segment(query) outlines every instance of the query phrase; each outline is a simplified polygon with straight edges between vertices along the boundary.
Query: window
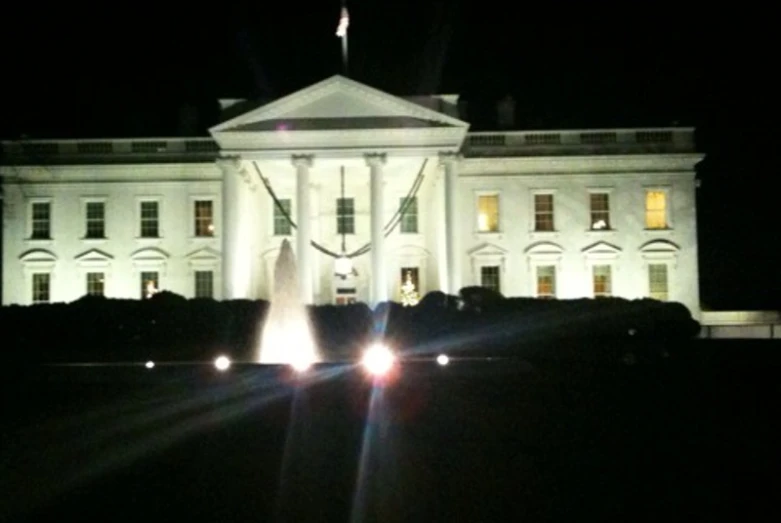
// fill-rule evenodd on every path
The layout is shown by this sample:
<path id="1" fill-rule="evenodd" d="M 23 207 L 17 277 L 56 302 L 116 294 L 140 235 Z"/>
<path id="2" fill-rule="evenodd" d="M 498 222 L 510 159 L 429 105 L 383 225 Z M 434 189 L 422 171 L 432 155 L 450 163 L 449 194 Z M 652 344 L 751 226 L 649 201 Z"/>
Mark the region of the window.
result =
<path id="1" fill-rule="evenodd" d="M 105 283 L 104 273 L 100 272 L 87 272 L 86 275 L 86 294 L 93 296 L 104 296 L 104 281 Z"/>
<path id="2" fill-rule="evenodd" d="M 51 202 L 33 202 L 31 209 L 32 220 L 31 235 L 32 239 L 51 239 Z"/>
<path id="3" fill-rule="evenodd" d="M 609 193 L 590 193 L 590 230 L 607 230 L 611 229 L 610 214 L 609 197 Z"/>
<path id="4" fill-rule="evenodd" d="M 418 214 L 417 197 L 412 197 L 406 198 L 400 198 L 400 208 L 403 212 L 400 225 L 401 229 L 401 233 L 408 233 L 413 234 L 418 233 Z"/>
<path id="5" fill-rule="evenodd" d="M 668 301 L 668 265 L 663 263 L 661 264 L 649 264 L 648 268 L 649 286 L 649 296 L 653 299 L 663 301 Z"/>
<path id="6" fill-rule="evenodd" d="M 48 303 L 50 300 L 50 273 L 34 273 L 32 276 L 32 303 Z"/>
<path id="7" fill-rule="evenodd" d="M 85 237 L 89 239 L 96 239 L 105 238 L 105 206 L 104 202 L 87 202 L 85 206 L 86 224 L 86 230 Z"/>
<path id="8" fill-rule="evenodd" d="M 354 221 L 355 215 L 354 202 L 354 198 L 337 198 L 337 234 L 354 234 Z"/>
<path id="9" fill-rule="evenodd" d="M 292 211 L 292 199 L 280 199 L 278 201 L 284 211 L 284 213 L 280 210 L 279 205 L 273 205 L 273 217 L 274 235 L 281 236 L 287 236 L 292 234 L 292 227 L 289 220 L 286 216 L 290 216 Z"/>
<path id="10" fill-rule="evenodd" d="M 668 228 L 667 210 L 667 193 L 663 190 L 646 190 L 645 207 L 645 225 L 647 229 L 664 229 Z"/>
<path id="11" fill-rule="evenodd" d="M 150 298 L 159 291 L 159 273 L 155 271 L 144 271 L 140 273 L 140 295 L 142 299 Z"/>
<path id="12" fill-rule="evenodd" d="M 546 265 L 536 267 L 536 294 L 538 298 L 556 298 L 556 268 L 552 265 Z"/>
<path id="13" fill-rule="evenodd" d="M 483 266 L 481 269 L 481 286 L 495 291 L 500 292 L 500 266 Z"/>
<path id="14" fill-rule="evenodd" d="M 478 217 L 478 232 L 499 232 L 499 197 L 497 193 L 492 195 L 479 195 L 477 205 Z"/>
<path id="15" fill-rule="evenodd" d="M 534 194 L 534 231 L 554 231 L 554 209 L 553 194 Z"/>
<path id="16" fill-rule="evenodd" d="M 611 269 L 611 265 L 594 265 L 592 269 L 593 279 L 593 291 L 594 297 L 608 297 L 612 295 Z"/>
<path id="17" fill-rule="evenodd" d="M 159 238 L 159 203 L 156 201 L 142 201 L 140 204 L 140 236 L 144 238 Z"/>
<path id="18" fill-rule="evenodd" d="M 335 305 L 345 305 L 357 303 L 356 290 L 355 288 L 337 288 L 336 290 Z"/>
<path id="19" fill-rule="evenodd" d="M 419 267 L 401 267 L 400 271 L 399 292 L 402 305 L 406 306 L 415 305 L 420 301 L 420 292 Z"/>
<path id="20" fill-rule="evenodd" d="M 194 271 L 195 279 L 195 298 L 212 298 L 214 289 L 213 280 L 214 271 L 199 271 Z"/>
<path id="21" fill-rule="evenodd" d="M 214 230 L 213 201 L 209 200 L 196 200 L 194 203 L 194 224 L 195 236 L 200 237 L 210 237 L 214 235 Z"/>

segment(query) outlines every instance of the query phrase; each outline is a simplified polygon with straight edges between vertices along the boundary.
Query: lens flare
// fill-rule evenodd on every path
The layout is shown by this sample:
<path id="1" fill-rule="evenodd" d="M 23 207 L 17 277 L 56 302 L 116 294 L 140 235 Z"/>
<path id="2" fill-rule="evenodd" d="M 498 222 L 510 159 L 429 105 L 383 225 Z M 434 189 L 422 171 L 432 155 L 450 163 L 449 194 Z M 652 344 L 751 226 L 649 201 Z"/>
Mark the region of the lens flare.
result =
<path id="1" fill-rule="evenodd" d="M 225 371 L 231 366 L 231 362 L 229 358 L 223 355 L 216 358 L 214 362 L 215 367 L 220 371 Z"/>
<path id="2" fill-rule="evenodd" d="M 372 375 L 377 376 L 382 376 L 388 373 L 392 368 L 396 358 L 389 348 L 381 344 L 374 344 L 369 347 L 365 350 L 362 360 L 363 367 Z"/>

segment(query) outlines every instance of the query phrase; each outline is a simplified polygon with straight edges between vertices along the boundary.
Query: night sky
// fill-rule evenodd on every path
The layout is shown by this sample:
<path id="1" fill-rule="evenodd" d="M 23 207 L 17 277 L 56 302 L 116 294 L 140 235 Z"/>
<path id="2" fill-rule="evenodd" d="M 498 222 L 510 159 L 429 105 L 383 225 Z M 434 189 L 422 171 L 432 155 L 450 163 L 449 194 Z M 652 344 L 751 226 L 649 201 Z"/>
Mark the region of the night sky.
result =
<path id="1" fill-rule="evenodd" d="M 490 1 L 356 0 L 349 2 L 350 77 L 394 94 L 458 93 L 469 102 L 472 128 L 484 128 L 495 100 L 509 94 L 517 100 L 518 129 L 696 125 L 700 149 L 708 155 L 700 171 L 699 217 L 703 305 L 716 309 L 781 308 L 781 260 L 771 245 L 776 244 L 777 198 L 767 183 L 779 170 L 757 138 L 774 129 L 767 122 L 768 79 L 774 69 L 772 16 L 743 3 L 728 10 L 698 10 L 684 2 L 513 2 L 514 13 Z M 0 137 L 47 137 L 172 136 L 179 134 L 181 109 L 188 107 L 197 112 L 200 133 L 216 122 L 216 98 L 272 98 L 287 94 L 342 71 L 339 39 L 335 36 L 340 0 L 292 1 L 256 2 L 244 7 L 189 3 L 178 10 L 159 4 L 115 3 L 89 9 L 67 3 L 49 7 L 35 3 L 3 13 L 1 84 L 3 88 Z"/>

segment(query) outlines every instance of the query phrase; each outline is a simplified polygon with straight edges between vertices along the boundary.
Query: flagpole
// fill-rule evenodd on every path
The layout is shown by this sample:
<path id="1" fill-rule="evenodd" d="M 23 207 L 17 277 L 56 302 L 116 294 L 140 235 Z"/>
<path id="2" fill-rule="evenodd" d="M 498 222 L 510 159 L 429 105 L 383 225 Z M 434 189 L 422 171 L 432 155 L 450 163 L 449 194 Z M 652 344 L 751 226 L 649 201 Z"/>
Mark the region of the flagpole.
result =
<path id="1" fill-rule="evenodd" d="M 342 6 L 340 12 L 339 22 L 337 27 L 336 34 L 341 40 L 342 50 L 343 73 L 346 77 L 348 74 L 348 40 L 347 31 L 349 24 L 349 14 L 346 5 L 346 0 L 342 0 Z"/>
<path id="2" fill-rule="evenodd" d="M 349 76 L 348 59 L 348 37 L 346 31 L 342 39 L 342 50 L 343 72 L 344 76 Z"/>

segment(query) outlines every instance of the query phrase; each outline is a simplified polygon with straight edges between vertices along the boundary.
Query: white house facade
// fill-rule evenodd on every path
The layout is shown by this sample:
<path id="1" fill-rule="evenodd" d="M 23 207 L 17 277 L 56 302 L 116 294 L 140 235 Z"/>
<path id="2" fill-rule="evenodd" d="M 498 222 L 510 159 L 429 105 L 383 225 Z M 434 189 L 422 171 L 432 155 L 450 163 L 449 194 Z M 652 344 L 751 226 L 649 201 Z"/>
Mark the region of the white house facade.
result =
<path id="1" fill-rule="evenodd" d="M 119 298 L 142 298 L 155 290 L 167 290 L 189 297 L 268 299 L 273 295 L 273 268 L 283 239 L 294 246 L 302 300 L 308 303 L 399 300 L 402 282 L 411 277 L 421 295 L 436 289 L 455 294 L 464 286 L 483 285 L 509 296 L 569 298 L 611 296 L 679 301 L 700 317 L 695 206 L 695 165 L 700 161 L 690 128 L 474 133 L 458 116 L 456 96 L 400 98 L 337 75 L 272 103 L 242 112 L 243 103 L 224 102 L 226 119 L 211 130 L 212 138 L 168 139 L 14 141 L 3 143 L 3 304 L 69 302 L 89 293 Z"/>

